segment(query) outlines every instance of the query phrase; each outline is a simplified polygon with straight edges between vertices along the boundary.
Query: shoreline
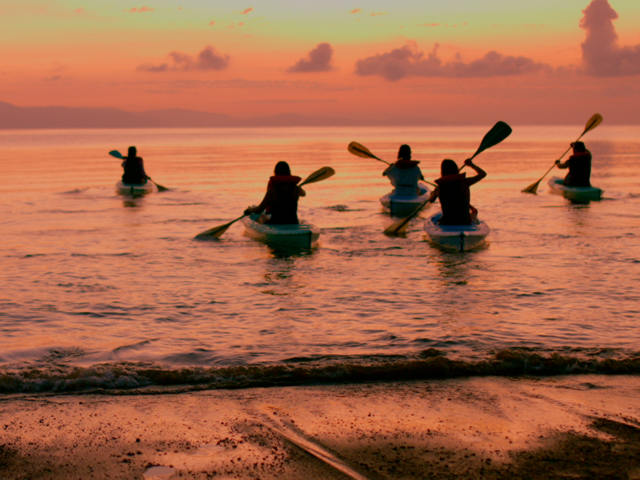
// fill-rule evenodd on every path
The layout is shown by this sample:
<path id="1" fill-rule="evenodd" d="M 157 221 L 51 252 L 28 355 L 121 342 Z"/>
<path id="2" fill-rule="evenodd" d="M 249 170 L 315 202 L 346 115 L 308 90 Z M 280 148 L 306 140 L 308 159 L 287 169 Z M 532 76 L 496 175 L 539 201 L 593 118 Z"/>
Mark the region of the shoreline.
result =
<path id="1" fill-rule="evenodd" d="M 640 478 L 640 376 L 573 375 L 541 378 L 509 378 L 489 377 L 362 384 L 220 390 L 165 394 L 159 389 L 134 395 L 0 395 L 0 477 L 4 479 L 105 478 L 341 478 L 364 479 L 393 478 Z M 143 476 L 153 465 L 173 468 L 172 476 Z"/>

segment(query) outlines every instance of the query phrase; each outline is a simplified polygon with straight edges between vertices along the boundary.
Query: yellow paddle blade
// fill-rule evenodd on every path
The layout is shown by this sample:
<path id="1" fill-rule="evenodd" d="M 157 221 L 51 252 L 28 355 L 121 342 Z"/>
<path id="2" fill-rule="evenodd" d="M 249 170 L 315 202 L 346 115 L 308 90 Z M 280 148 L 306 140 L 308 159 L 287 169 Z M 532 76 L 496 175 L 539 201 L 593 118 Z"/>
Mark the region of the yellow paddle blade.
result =
<path id="1" fill-rule="evenodd" d="M 384 234 L 389 235 L 396 235 L 401 234 L 405 232 L 410 221 L 413 218 L 418 214 L 421 209 L 429 203 L 429 200 L 426 200 L 413 211 L 410 215 L 403 219 L 399 221 L 394 223 L 388 227 L 384 230 Z"/>
<path id="2" fill-rule="evenodd" d="M 521 191 L 521 192 L 525 193 L 529 193 L 536 194 L 539 184 L 542 179 L 541 179 L 530 185 Z"/>
<path id="3" fill-rule="evenodd" d="M 383 233 L 391 236 L 395 235 L 399 235 L 405 233 L 409 224 L 409 220 L 405 218 L 391 225 L 385 229 Z"/>
<path id="4" fill-rule="evenodd" d="M 319 182 L 329 178 L 335 175 L 335 170 L 330 167 L 322 167 L 322 168 L 314 172 L 307 177 L 299 186 L 307 185 L 307 184 Z"/>
<path id="5" fill-rule="evenodd" d="M 348 151 L 354 155 L 364 158 L 372 158 L 377 159 L 377 157 L 369 150 L 364 146 L 354 141 L 348 145 Z"/>
<path id="6" fill-rule="evenodd" d="M 240 220 L 247 215 L 244 215 L 230 222 L 220 226 L 214 227 L 208 230 L 202 232 L 195 236 L 196 239 L 213 238 L 218 238 L 226 232 L 232 224 Z"/>
<path id="7" fill-rule="evenodd" d="M 595 113 L 589 120 L 586 124 L 585 127 L 585 131 L 584 129 L 583 135 L 589 131 L 592 130 L 598 126 L 603 121 L 603 117 L 598 113 Z"/>
<path id="8" fill-rule="evenodd" d="M 158 184 L 149 177 L 147 178 L 157 187 L 159 192 L 167 191 L 170 189 L 167 187 L 163 186 L 159 184 Z"/>
<path id="9" fill-rule="evenodd" d="M 376 156 L 368 149 L 364 146 L 356 142 L 351 142 L 348 146 L 348 151 L 354 155 L 364 158 L 369 158 L 377 160 L 386 164 L 391 165 L 390 163 L 381 159 Z"/>

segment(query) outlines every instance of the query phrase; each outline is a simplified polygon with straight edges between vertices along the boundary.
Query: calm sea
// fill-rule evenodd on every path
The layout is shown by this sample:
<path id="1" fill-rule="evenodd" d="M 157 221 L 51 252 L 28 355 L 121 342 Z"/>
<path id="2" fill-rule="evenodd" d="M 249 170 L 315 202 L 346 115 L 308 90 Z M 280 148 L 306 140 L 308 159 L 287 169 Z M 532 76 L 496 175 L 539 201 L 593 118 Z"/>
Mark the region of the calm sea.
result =
<path id="1" fill-rule="evenodd" d="M 584 127 L 514 127 L 513 136 L 476 158 L 489 177 L 472 188 L 472 201 L 492 230 L 486 247 L 463 254 L 441 251 L 424 239 L 423 220 L 439 208 L 431 206 L 412 222 L 406 237 L 389 238 L 381 232 L 392 222 L 381 210 L 379 198 L 390 190 L 380 162 L 350 156 L 347 143 L 358 140 L 381 158 L 393 160 L 400 143 L 410 143 L 427 179 L 437 178 L 440 161 L 447 156 L 460 162 L 473 153 L 489 127 L 413 128 L 328 128 L 0 131 L 3 174 L 0 178 L 0 215 L 2 219 L 0 315 L 0 393 L 138 388 L 153 385 L 185 385 L 202 388 L 476 375 L 640 372 L 640 127 L 612 127 L 604 124 L 583 139 L 594 156 L 592 183 L 605 191 L 603 201 L 574 206 L 541 183 L 538 196 L 519 192 L 540 177 Z M 301 217 L 323 228 L 319 246 L 310 252 L 279 252 L 244 236 L 239 222 L 217 241 L 194 241 L 195 234 L 240 216 L 245 207 L 260 201 L 276 161 L 286 160 L 302 178 L 324 165 L 336 169 L 335 177 L 309 186 L 300 207 Z M 114 148 L 124 153 L 129 145 L 136 145 L 152 178 L 171 190 L 134 199 L 117 195 L 114 186 L 121 174 L 120 162 L 106 154 Z"/>

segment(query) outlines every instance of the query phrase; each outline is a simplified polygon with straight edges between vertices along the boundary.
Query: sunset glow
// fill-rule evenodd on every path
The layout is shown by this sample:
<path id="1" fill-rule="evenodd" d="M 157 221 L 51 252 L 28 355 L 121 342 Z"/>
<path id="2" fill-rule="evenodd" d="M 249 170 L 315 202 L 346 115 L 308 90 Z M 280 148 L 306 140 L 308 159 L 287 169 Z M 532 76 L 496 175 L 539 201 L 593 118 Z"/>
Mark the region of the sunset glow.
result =
<path id="1" fill-rule="evenodd" d="M 482 122 L 500 117 L 523 123 L 575 122 L 594 111 L 600 111 L 613 123 L 637 123 L 640 119 L 640 97 L 637 84 L 640 67 L 640 3 L 628 0 L 569 0 L 564 2 L 540 1 L 525 6 L 517 2 L 460 0 L 449 2 L 380 1 L 349 4 L 338 1 L 306 3 L 290 1 L 268 2 L 145 1 L 48 2 L 8 0 L 0 8 L 0 34 L 3 63 L 0 67 L 1 100 L 19 106 L 115 107 L 127 110 L 182 108 L 246 117 L 293 113 L 308 116 L 362 118 L 371 116 L 431 118 L 440 122 Z"/>

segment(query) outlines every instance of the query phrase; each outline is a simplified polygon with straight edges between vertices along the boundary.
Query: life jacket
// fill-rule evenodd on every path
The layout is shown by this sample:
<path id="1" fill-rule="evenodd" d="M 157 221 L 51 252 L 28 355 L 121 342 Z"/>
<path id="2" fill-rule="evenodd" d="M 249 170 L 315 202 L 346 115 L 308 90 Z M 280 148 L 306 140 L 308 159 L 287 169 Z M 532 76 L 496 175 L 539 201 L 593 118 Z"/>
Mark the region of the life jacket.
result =
<path id="1" fill-rule="evenodd" d="M 418 166 L 420 162 L 411 160 L 400 159 L 389 167 L 384 174 L 389 177 L 391 183 L 395 188 L 394 193 L 398 195 L 409 196 L 413 196 L 417 195 L 418 189 L 418 182 L 421 178 L 422 174 Z"/>
<path id="2" fill-rule="evenodd" d="M 439 193 L 438 195 L 443 213 L 439 223 L 443 225 L 468 225 L 471 223 L 470 212 L 470 189 L 466 179 L 466 173 L 461 174 L 447 175 L 440 178 L 435 181 L 439 188 Z"/>
<path id="3" fill-rule="evenodd" d="M 267 208 L 272 217 L 265 223 L 272 224 L 298 224 L 297 210 L 298 204 L 298 189 L 297 185 L 300 181 L 302 177 L 287 175 L 278 175 L 270 177 L 268 188 L 269 201 Z"/>
<path id="4" fill-rule="evenodd" d="M 394 163 L 395 167 L 401 170 L 409 169 L 415 167 L 421 162 L 418 161 L 401 159 Z"/>
<path id="5" fill-rule="evenodd" d="M 125 157 L 123 164 L 124 171 L 122 178 L 123 183 L 128 184 L 144 184 L 147 180 L 147 176 L 144 170 L 143 162 L 142 158 L 138 157 Z"/>
<path id="6" fill-rule="evenodd" d="M 583 152 L 578 152 L 569 157 L 568 161 L 569 163 L 569 172 L 565 178 L 564 185 L 568 186 L 583 187 L 591 187 L 590 180 L 592 155 L 587 149 Z"/>

